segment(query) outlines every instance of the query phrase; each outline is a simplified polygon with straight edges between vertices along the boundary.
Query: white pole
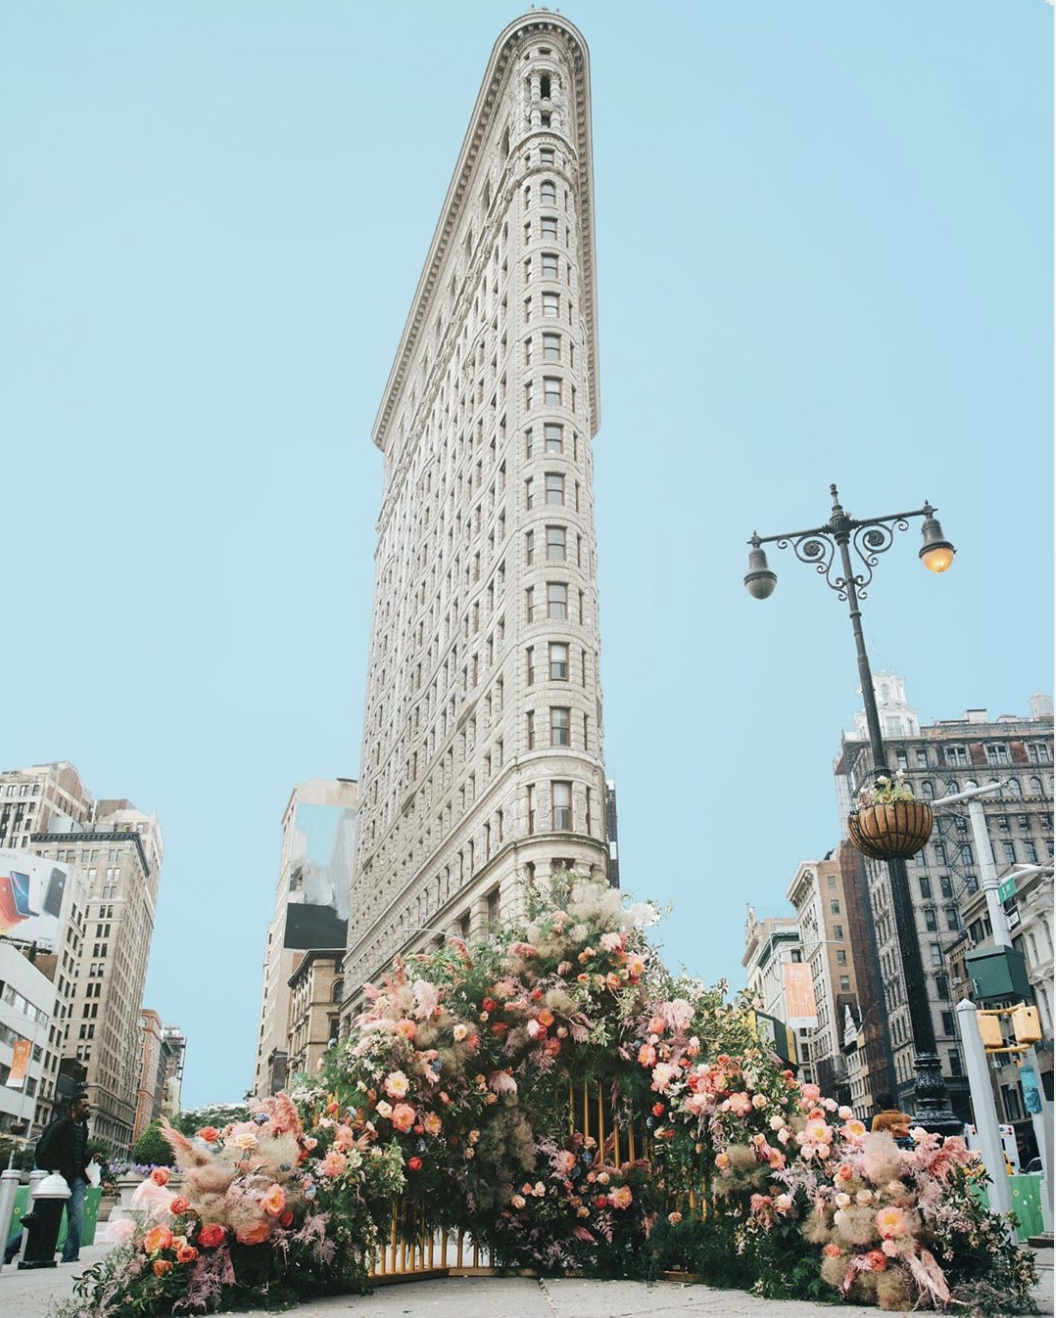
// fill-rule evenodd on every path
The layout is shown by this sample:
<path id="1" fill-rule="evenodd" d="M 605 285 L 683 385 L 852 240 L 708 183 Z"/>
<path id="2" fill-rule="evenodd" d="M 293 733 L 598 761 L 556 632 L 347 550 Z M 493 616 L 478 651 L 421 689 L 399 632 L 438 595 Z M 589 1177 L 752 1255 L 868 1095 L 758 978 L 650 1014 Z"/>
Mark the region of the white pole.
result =
<path id="1" fill-rule="evenodd" d="M 20 1174 L 18 1170 L 9 1168 L 0 1173 L 0 1270 L 4 1265 L 4 1251 L 9 1234 L 14 1207 L 15 1199 L 20 1182 Z"/>
<path id="2" fill-rule="evenodd" d="M 998 878 L 982 804 L 977 798 L 967 801 L 974 843 L 978 858 L 995 945 L 999 947 L 1012 948 L 1013 944 L 1006 912 L 998 894 Z M 1045 1097 L 1040 1085 L 1041 1073 L 1035 1049 L 1031 1047 L 1023 1056 L 1024 1060 L 1033 1067 L 1042 1106 L 1041 1112 L 1030 1112 L 1035 1141 L 1042 1164 L 1042 1181 L 1040 1189 L 1042 1217 L 1045 1231 L 1053 1230 L 1053 1119 L 1052 1106 Z"/>
<path id="3" fill-rule="evenodd" d="M 1011 1198 L 1001 1138 L 990 1080 L 985 1049 L 979 1029 L 975 1004 L 968 998 L 958 1004 L 956 1015 L 965 1055 L 965 1061 L 979 1146 L 983 1161 L 992 1183 L 988 1191 L 991 1210 L 1002 1214 L 1012 1211 Z"/>

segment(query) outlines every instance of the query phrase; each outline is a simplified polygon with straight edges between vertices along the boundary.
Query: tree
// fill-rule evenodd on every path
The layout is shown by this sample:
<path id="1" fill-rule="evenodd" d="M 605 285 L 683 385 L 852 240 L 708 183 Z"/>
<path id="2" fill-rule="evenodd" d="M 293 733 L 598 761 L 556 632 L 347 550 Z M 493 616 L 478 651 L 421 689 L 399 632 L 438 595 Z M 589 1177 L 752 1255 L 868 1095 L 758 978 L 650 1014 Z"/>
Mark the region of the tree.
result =
<path id="1" fill-rule="evenodd" d="M 132 1147 L 130 1154 L 131 1160 L 135 1164 L 171 1166 L 174 1162 L 172 1151 L 161 1130 L 160 1123 L 156 1121 L 147 1127 Z"/>
<path id="2" fill-rule="evenodd" d="M 214 1104 L 181 1112 L 173 1119 L 173 1126 L 183 1134 L 191 1138 L 199 1129 L 210 1126 L 222 1129 L 229 1124 L 249 1120 L 251 1115 L 248 1107 L 244 1104 L 229 1103 L 227 1104 Z"/>

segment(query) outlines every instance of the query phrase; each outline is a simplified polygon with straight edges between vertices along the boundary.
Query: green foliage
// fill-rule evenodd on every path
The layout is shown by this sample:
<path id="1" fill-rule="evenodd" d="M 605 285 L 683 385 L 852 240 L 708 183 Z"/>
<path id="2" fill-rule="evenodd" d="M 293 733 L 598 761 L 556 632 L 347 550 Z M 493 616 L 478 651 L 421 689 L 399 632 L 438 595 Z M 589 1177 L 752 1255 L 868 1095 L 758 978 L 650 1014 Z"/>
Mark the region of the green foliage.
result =
<path id="1" fill-rule="evenodd" d="M 171 1166 L 174 1160 L 172 1150 L 161 1130 L 160 1122 L 153 1122 L 143 1132 L 130 1151 L 130 1158 L 133 1163 L 145 1165 Z"/>
<path id="2" fill-rule="evenodd" d="M 243 1104 L 230 1103 L 208 1105 L 200 1108 L 181 1111 L 172 1120 L 173 1126 L 184 1135 L 191 1137 L 200 1129 L 207 1127 L 222 1129 L 229 1124 L 248 1120 L 251 1114 L 247 1105 Z"/>
<path id="3" fill-rule="evenodd" d="M 27 1171 L 32 1169 L 34 1165 L 34 1145 L 32 1141 L 28 1142 L 5 1135 L 0 1135 L 0 1169 L 11 1168 L 22 1171 Z"/>

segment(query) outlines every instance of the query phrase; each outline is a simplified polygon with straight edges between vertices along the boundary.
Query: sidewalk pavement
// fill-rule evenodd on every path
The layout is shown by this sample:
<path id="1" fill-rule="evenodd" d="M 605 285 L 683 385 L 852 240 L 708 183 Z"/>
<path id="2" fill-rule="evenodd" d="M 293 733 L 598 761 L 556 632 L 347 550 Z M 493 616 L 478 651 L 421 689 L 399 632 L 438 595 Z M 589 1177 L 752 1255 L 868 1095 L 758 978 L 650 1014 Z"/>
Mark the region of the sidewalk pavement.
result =
<path id="1" fill-rule="evenodd" d="M 585 1318 L 668 1318 L 673 1315 L 713 1318 L 816 1318 L 821 1314 L 851 1318 L 877 1318 L 878 1309 L 855 1306 L 823 1307 L 804 1301 L 767 1301 L 741 1292 L 664 1281 L 653 1285 L 627 1281 L 539 1280 L 512 1278 L 453 1278 L 382 1286 L 371 1296 L 340 1296 L 306 1303 L 291 1311 L 299 1318 L 479 1318 Z M 45 1318 L 54 1302 L 71 1296 L 73 1278 L 83 1269 L 77 1265 L 60 1265 L 55 1269 L 20 1271 L 6 1265 L 0 1273 L 0 1313 L 19 1318 Z M 1041 1283 L 1037 1292 L 1039 1313 L 1053 1313 L 1053 1250 L 1038 1250 Z M 82 1249 L 81 1264 L 89 1264 L 105 1256 L 107 1245 Z M 267 1310 L 256 1310 L 249 1317 L 264 1315 Z"/>

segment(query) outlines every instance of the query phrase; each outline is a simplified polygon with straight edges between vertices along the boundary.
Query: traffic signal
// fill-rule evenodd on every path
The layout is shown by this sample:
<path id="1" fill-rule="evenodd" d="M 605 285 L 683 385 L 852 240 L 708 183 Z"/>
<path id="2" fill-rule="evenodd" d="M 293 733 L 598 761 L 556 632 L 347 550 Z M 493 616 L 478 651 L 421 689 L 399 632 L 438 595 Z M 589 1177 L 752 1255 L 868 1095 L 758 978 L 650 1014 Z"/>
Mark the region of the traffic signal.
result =
<path id="1" fill-rule="evenodd" d="M 1014 1033 L 1017 1044 L 1028 1045 L 1040 1042 L 1042 1038 L 1038 1008 L 1031 1006 L 1023 1005 L 1012 1011 L 1012 1021 Z"/>
<path id="2" fill-rule="evenodd" d="M 996 1015 L 981 1012 L 977 1012 L 977 1019 L 981 1038 L 985 1048 L 1004 1048 L 1004 1040 L 1001 1027 L 1000 1018 Z"/>

